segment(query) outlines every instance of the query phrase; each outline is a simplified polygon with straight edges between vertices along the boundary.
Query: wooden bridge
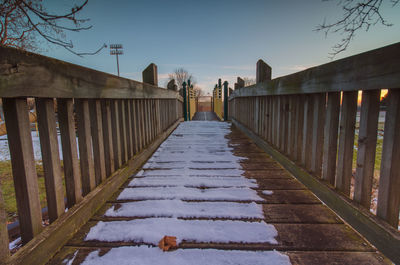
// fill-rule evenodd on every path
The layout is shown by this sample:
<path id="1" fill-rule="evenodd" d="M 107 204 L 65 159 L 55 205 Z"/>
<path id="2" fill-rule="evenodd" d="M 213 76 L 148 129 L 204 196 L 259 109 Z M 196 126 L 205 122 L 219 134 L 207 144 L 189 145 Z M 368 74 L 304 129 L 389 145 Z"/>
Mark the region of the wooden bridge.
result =
<path id="1" fill-rule="evenodd" d="M 400 201 L 400 146 L 400 43 L 271 80 L 271 68 L 261 60 L 257 64 L 257 84 L 244 88 L 240 78 L 228 100 L 226 83 L 224 117 L 231 121 L 208 121 L 216 116 L 196 112 L 191 122 L 183 122 L 185 100 L 175 90 L 157 87 L 157 66 L 151 64 L 143 73 L 143 83 L 118 77 L 37 55 L 8 48 L 0 48 L 0 92 L 3 102 L 18 210 L 19 225 L 23 246 L 10 256 L 4 207 L 0 207 L 0 262 L 7 264 L 153 264 L 161 262 L 165 264 L 346 264 L 387 264 L 400 262 L 400 235 L 398 228 Z M 35 98 L 45 180 L 49 225 L 43 226 L 27 99 Z M 381 89 L 388 89 L 382 149 L 377 148 Z M 370 211 L 374 177 L 376 152 L 381 155 L 376 215 Z M 164 247 L 174 250 L 164 252 L 156 246 L 164 236 L 172 237 L 162 241 Z M 358 91 L 362 91 L 360 116 L 357 122 Z M 356 123 L 358 128 L 358 138 L 355 142 Z M 357 163 L 353 167 L 353 155 Z"/>

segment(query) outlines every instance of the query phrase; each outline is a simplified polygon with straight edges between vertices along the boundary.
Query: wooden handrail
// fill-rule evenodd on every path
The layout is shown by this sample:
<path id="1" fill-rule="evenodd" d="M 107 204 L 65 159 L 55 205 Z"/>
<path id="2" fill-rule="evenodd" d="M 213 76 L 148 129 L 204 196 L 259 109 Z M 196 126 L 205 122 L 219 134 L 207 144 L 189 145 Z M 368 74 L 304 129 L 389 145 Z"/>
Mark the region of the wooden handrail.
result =
<path id="1" fill-rule="evenodd" d="M 257 84 L 241 88 L 236 84 L 237 88 L 229 99 L 229 115 L 232 120 L 250 131 L 269 146 L 269 150 L 273 149 L 286 157 L 283 161 L 291 160 L 299 169 L 291 171 L 298 172 L 304 170 L 337 194 L 337 198 L 330 197 L 326 204 L 342 213 L 346 212 L 344 219 L 357 228 L 366 238 L 380 247 L 385 245 L 380 237 L 387 238 L 387 242 L 396 242 L 400 245 L 400 234 L 398 230 L 400 202 L 400 48 L 399 43 L 336 61 L 272 80 L 268 80 L 269 69 L 263 61 L 257 62 L 257 69 L 261 64 L 266 73 L 257 73 L 260 77 Z M 378 122 L 380 109 L 380 97 L 382 89 L 387 89 L 388 95 L 386 100 L 383 142 L 381 151 L 377 149 Z M 369 212 L 372 198 L 375 169 L 375 157 L 377 150 L 382 154 L 380 169 L 376 216 Z M 349 210 L 338 209 L 336 202 L 344 197 L 353 203 L 352 213 L 348 214 Z M 382 249 L 390 258 L 396 257 L 395 251 L 400 251 L 399 247 Z M 357 147 L 354 146 L 356 137 L 356 119 L 358 107 L 360 114 Z M 320 193 L 314 184 L 310 188 L 316 194 Z M 358 96 L 362 91 L 361 105 L 358 106 Z M 353 156 L 357 153 L 355 168 L 353 166 Z M 374 225 L 368 220 L 374 220 Z M 293 165 L 286 164 L 293 169 Z M 387 231 L 383 235 L 380 231 Z"/>
<path id="2" fill-rule="evenodd" d="M 175 91 L 162 88 L 153 85 L 124 78 L 51 58 L 36 54 L 7 47 L 0 47 L 0 97 L 36 97 L 59 98 L 82 98 L 111 99 L 171 98 L 172 99 L 181 97 Z"/>
<path id="3" fill-rule="evenodd" d="M 289 75 L 277 78 L 270 81 L 261 82 L 254 85 L 238 89 L 236 89 L 230 98 L 237 97 L 280 95 L 301 94 L 348 91 L 400 88 L 400 63 L 400 43 L 396 43 L 385 47 L 348 57 L 332 62 L 311 68 Z"/>
<path id="4" fill-rule="evenodd" d="M 83 219 L 65 212 L 62 178 L 63 172 L 65 181 L 67 205 L 69 209 L 81 208 L 83 203 L 87 204 L 87 211 L 92 214 L 99 206 L 89 199 L 91 194 L 117 172 L 129 166 L 131 162 L 162 136 L 179 122 L 183 113 L 182 98 L 176 91 L 158 87 L 157 68 L 153 63 L 146 71 L 143 83 L 104 73 L 39 55 L 10 48 L 0 47 L 0 96 L 3 102 L 16 195 L 21 237 L 24 245 L 38 237 L 37 242 L 42 242 L 44 238 L 60 237 L 53 249 L 60 248 L 67 238 L 66 235 L 49 235 L 59 224 L 60 217 L 65 224 L 75 219 L 74 229 L 84 224 Z M 50 227 L 43 227 L 31 131 L 27 98 L 35 99 L 43 165 Z M 7 233 L 0 193 L 0 263 L 8 258 L 8 250 Z M 62 147 L 59 151 L 57 131 L 58 123 Z M 60 154 L 62 154 L 64 173 L 61 168 Z M 117 184 L 123 184 L 120 177 Z M 115 183 L 109 185 L 118 188 Z M 87 213 L 84 218 L 91 218 Z M 108 199 L 101 197 L 102 202 Z M 31 252 L 24 249 L 23 253 Z"/>

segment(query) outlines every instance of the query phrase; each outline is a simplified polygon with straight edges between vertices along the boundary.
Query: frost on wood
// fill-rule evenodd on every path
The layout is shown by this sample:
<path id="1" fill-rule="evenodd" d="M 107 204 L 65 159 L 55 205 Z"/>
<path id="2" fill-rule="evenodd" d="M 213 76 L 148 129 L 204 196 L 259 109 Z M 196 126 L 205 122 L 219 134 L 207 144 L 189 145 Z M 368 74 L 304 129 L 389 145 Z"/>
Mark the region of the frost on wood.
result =
<path id="1" fill-rule="evenodd" d="M 140 218 L 124 221 L 115 221 L 99 222 L 91 229 L 84 240 L 89 240 L 109 242 L 129 242 L 152 245 L 156 247 L 164 236 L 175 237 L 178 245 L 181 241 L 199 243 L 257 243 L 276 244 L 277 231 L 274 226 L 265 222 L 262 205 L 257 203 L 265 200 L 257 194 L 257 181 L 243 177 L 244 171 L 239 163 L 247 158 L 234 156 L 233 147 L 226 136 L 230 133 L 230 125 L 225 122 L 185 122 L 180 125 L 158 149 L 117 198 L 117 202 L 108 209 L 104 215 L 110 217 Z M 182 264 L 267 264 L 285 264 L 290 264 L 288 257 L 274 251 L 257 252 L 216 250 L 184 249 L 164 253 L 158 248 L 131 247 L 129 251 L 124 248 L 113 249 L 101 258 L 95 251 L 90 254 L 85 262 L 102 264 L 110 259 L 114 263 L 113 255 L 127 255 L 140 250 L 140 254 L 132 256 L 143 264 Z"/>

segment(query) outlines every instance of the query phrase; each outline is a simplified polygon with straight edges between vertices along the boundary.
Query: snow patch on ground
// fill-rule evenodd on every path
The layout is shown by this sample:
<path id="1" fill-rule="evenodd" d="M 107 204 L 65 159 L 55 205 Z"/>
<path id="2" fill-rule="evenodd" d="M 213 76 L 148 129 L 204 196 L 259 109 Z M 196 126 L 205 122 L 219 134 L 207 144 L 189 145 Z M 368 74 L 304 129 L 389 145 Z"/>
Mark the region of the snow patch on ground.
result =
<path id="1" fill-rule="evenodd" d="M 251 219 L 255 218 L 262 219 L 264 218 L 261 205 L 254 203 L 212 202 L 184 202 L 180 200 L 153 200 L 151 201 L 142 201 L 125 203 L 121 203 L 119 208 L 112 207 L 106 211 L 105 216 L 112 217 L 176 217 L 191 218 L 195 217 L 222 218 L 247 218 Z"/>
<path id="2" fill-rule="evenodd" d="M 82 265 L 106 265 L 110 264 L 127 265 L 137 264 L 144 265 L 152 265 L 156 264 L 171 265 L 202 265 L 206 264 L 253 265 L 284 265 L 291 264 L 288 256 L 282 254 L 277 251 L 248 251 L 205 249 L 180 249 L 170 252 L 164 252 L 157 248 L 142 246 L 137 247 L 121 247 L 112 249 L 101 257 L 98 250 L 91 252 L 86 258 Z"/>
<path id="3" fill-rule="evenodd" d="M 231 201 L 262 201 L 263 199 L 257 195 L 257 191 L 247 188 L 213 188 L 203 189 L 184 187 L 146 187 L 142 188 L 125 188 L 120 194 L 117 199 L 120 200 L 133 200 L 170 199 L 193 200 L 209 200 L 224 201 L 222 200 Z"/>
<path id="4" fill-rule="evenodd" d="M 272 195 L 273 193 L 273 191 L 269 190 L 264 190 L 263 189 L 262 194 L 267 195 Z"/>
<path id="5" fill-rule="evenodd" d="M 230 221 L 232 220 L 223 221 L 203 220 L 184 220 L 173 218 L 146 218 L 127 221 L 98 222 L 95 226 L 91 228 L 85 239 L 86 241 L 93 240 L 98 240 L 108 242 L 116 242 L 120 241 L 127 242 L 144 243 L 157 245 L 158 243 L 165 235 L 177 237 L 177 242 L 185 241 L 201 243 L 208 243 L 212 242 L 217 243 L 264 243 L 277 244 L 275 238 L 277 235 L 277 231 L 273 225 L 266 224 L 264 221 L 258 222 Z"/>

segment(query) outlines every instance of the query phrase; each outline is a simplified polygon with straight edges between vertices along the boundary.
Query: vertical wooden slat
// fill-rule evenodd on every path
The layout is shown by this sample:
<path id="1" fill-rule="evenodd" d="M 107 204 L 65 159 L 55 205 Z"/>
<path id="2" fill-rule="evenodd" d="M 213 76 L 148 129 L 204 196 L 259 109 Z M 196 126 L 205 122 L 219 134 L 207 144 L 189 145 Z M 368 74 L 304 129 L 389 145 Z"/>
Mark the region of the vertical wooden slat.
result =
<path id="1" fill-rule="evenodd" d="M 350 186 L 352 174 L 353 153 L 354 145 L 355 122 L 356 118 L 357 106 L 357 101 L 358 91 L 353 91 L 349 92 L 343 92 L 342 107 L 341 112 L 340 123 L 339 140 L 338 159 L 336 179 L 335 186 L 346 195 L 350 195 Z"/>
<path id="2" fill-rule="evenodd" d="M 280 133 L 282 136 L 281 140 L 280 149 L 283 153 L 287 153 L 288 137 L 288 123 L 289 108 L 288 97 L 286 96 L 282 96 L 282 130 Z"/>
<path id="3" fill-rule="evenodd" d="M 125 114 L 126 116 L 125 101 L 123 100 L 119 100 L 119 104 L 118 108 L 119 114 L 119 129 L 120 137 L 121 157 L 121 163 L 124 164 L 127 162 L 127 146 L 126 127 L 126 121 Z"/>
<path id="4" fill-rule="evenodd" d="M 324 133 L 325 111 L 326 101 L 326 93 L 313 94 L 313 101 L 314 105 L 313 110 L 314 113 L 313 118 L 312 146 L 311 159 L 311 171 L 316 175 L 320 177 L 321 176 L 322 166 L 323 145 Z"/>
<path id="5" fill-rule="evenodd" d="M 374 174 L 375 155 L 376 151 L 377 133 L 379 113 L 380 97 L 380 90 L 372 90 L 370 91 L 363 91 L 360 118 L 358 141 L 357 164 L 354 189 L 354 200 L 369 209 L 371 202 L 372 182 Z"/>
<path id="6" fill-rule="evenodd" d="M 78 157 L 77 152 L 77 148 L 75 127 L 74 108 L 72 99 L 57 99 L 58 120 L 59 124 L 63 158 L 64 176 L 66 189 L 67 203 L 68 209 L 74 205 L 82 200 L 82 190 L 81 175 Z"/>
<path id="7" fill-rule="evenodd" d="M 296 124 L 296 105 L 295 96 L 289 96 L 289 113 L 288 120 L 289 118 L 288 139 L 288 147 L 287 151 L 290 157 L 293 159 L 296 157 L 295 154 L 296 153 L 295 144 L 296 132 L 295 134 Z"/>
<path id="8" fill-rule="evenodd" d="M 128 112 L 128 116 L 127 114 L 128 119 L 128 123 L 127 121 L 128 126 L 128 130 L 130 149 L 130 154 L 129 158 L 131 158 L 134 156 L 135 152 L 135 139 L 134 120 L 134 116 L 133 103 L 131 99 L 129 100 L 127 100 Z"/>
<path id="9" fill-rule="evenodd" d="M 273 135 L 273 101 L 272 103 L 273 96 L 268 96 L 267 101 L 268 99 L 268 128 L 267 139 L 270 144 L 272 143 Z"/>
<path id="10" fill-rule="evenodd" d="M 83 196 L 87 195 L 90 191 L 94 189 L 95 185 L 95 178 L 93 157 L 91 133 L 90 128 L 90 124 L 89 107 L 88 100 L 84 99 L 79 99 L 75 101 L 77 121 L 77 128 L 79 147 L 79 156 L 81 168 L 82 186 Z"/>
<path id="11" fill-rule="evenodd" d="M 42 221 L 36 170 L 35 166 L 30 126 L 28 114 L 28 108 L 26 99 L 3 98 L 3 105 L 6 124 L 8 135 L 8 140 L 10 152 L 13 176 L 19 219 L 22 242 L 25 244 L 42 230 Z"/>
<path id="12" fill-rule="evenodd" d="M 106 172 L 106 176 L 109 176 L 115 171 L 114 156 L 112 132 L 111 111 L 110 101 L 108 100 L 102 100 L 101 102 L 102 122 L 103 134 L 104 152 L 105 168 Z"/>
<path id="13" fill-rule="evenodd" d="M 2 193 L 2 191 L 0 188 L 0 261 L 4 262 L 4 264 L 7 264 L 7 261 L 10 255 L 9 248 L 8 232 L 7 227 L 7 216 L 6 209 Z"/>
<path id="14" fill-rule="evenodd" d="M 139 116 L 139 120 L 141 135 L 141 149 L 144 149 L 146 145 L 146 134 L 145 127 L 144 110 L 144 101 L 142 98 L 138 103 Z"/>
<path id="15" fill-rule="evenodd" d="M 303 136 L 304 116 L 304 108 L 305 96 L 303 95 L 299 95 L 296 99 L 296 114 L 295 133 L 296 137 L 295 138 L 295 155 L 294 159 L 299 162 L 301 161 L 302 150 L 303 144 Z"/>
<path id="16" fill-rule="evenodd" d="M 93 150 L 94 164 L 95 180 L 96 186 L 106 179 L 105 157 L 104 154 L 104 142 L 102 120 L 101 105 L 100 100 L 89 100 L 89 108 L 91 129 Z"/>
<path id="17" fill-rule="evenodd" d="M 311 157 L 312 159 L 311 153 L 312 149 L 313 125 L 313 113 L 314 109 L 313 100 L 313 95 L 306 95 L 305 98 L 304 110 L 303 131 L 303 142 L 301 160 L 302 164 L 309 172 L 311 169 Z"/>
<path id="18" fill-rule="evenodd" d="M 132 127 L 131 120 L 131 113 L 130 104 L 129 100 L 124 100 L 125 102 L 125 121 L 126 129 L 125 127 L 126 135 L 126 144 L 127 160 L 129 160 L 132 156 L 133 151 L 132 150 L 132 132 L 131 125 Z"/>
<path id="19" fill-rule="evenodd" d="M 339 120 L 340 108 L 340 92 L 332 92 L 328 93 L 328 97 L 326 113 L 326 118 L 324 130 L 323 154 L 322 173 L 322 179 L 327 180 L 330 184 L 334 185 L 335 181 L 337 152 L 337 145 Z"/>
<path id="20" fill-rule="evenodd" d="M 139 153 L 142 149 L 142 143 L 140 126 L 140 122 L 139 105 L 138 100 L 134 100 L 133 105 L 135 113 L 134 117 L 135 133 L 135 141 L 136 153 Z"/>
<path id="21" fill-rule="evenodd" d="M 400 90 L 396 89 L 389 90 L 387 110 L 385 120 L 384 135 L 379 185 L 378 200 L 377 215 L 387 221 L 391 225 L 397 228 L 399 220 L 400 198 L 400 137 Z"/>
<path id="22" fill-rule="evenodd" d="M 52 224 L 65 210 L 64 201 L 64 192 L 63 188 L 61 168 L 57 135 L 56 121 L 55 117 L 54 102 L 52 98 L 35 98 L 36 105 L 38 126 L 39 132 L 43 166 L 46 190 L 46 195 L 49 219 Z"/>
<path id="23" fill-rule="evenodd" d="M 116 170 L 120 168 L 122 164 L 121 161 L 121 143 L 119 129 L 120 131 L 120 122 L 119 113 L 118 109 L 119 101 L 114 99 L 110 101 L 111 111 L 112 134 L 112 139 L 114 155 L 114 165 Z"/>

